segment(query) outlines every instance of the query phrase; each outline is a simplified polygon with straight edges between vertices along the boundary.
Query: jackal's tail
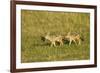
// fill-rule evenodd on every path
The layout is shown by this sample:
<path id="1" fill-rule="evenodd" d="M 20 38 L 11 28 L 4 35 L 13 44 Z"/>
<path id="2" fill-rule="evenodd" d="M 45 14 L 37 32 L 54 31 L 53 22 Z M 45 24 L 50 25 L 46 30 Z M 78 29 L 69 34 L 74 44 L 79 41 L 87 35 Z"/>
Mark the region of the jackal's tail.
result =
<path id="1" fill-rule="evenodd" d="M 84 37 L 80 37 L 81 40 L 84 41 Z"/>
<path id="2" fill-rule="evenodd" d="M 42 41 L 45 41 L 45 37 L 44 36 L 40 36 Z"/>

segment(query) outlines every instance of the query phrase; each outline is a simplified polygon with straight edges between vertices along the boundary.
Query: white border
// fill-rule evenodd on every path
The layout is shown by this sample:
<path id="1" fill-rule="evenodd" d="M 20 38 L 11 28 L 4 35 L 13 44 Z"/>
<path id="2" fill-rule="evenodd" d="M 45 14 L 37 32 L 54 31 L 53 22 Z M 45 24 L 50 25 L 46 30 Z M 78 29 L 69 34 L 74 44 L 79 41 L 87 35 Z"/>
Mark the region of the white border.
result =
<path id="1" fill-rule="evenodd" d="M 70 66 L 79 65 L 94 64 L 94 10 L 92 9 L 80 8 L 76 8 L 62 7 L 56 7 L 42 6 L 28 5 L 16 5 L 16 67 L 17 69 L 28 68 L 32 68 L 47 67 L 62 66 Z M 63 61 L 53 62 L 44 62 L 30 63 L 21 63 L 21 9 L 34 10 L 44 10 L 53 11 L 57 11 L 72 12 L 79 12 L 84 13 L 82 12 L 89 13 L 90 13 L 90 26 L 91 24 L 90 29 L 90 60 L 82 60 L 78 61 L 80 60 L 76 61 L 65 61 L 61 62 Z"/>

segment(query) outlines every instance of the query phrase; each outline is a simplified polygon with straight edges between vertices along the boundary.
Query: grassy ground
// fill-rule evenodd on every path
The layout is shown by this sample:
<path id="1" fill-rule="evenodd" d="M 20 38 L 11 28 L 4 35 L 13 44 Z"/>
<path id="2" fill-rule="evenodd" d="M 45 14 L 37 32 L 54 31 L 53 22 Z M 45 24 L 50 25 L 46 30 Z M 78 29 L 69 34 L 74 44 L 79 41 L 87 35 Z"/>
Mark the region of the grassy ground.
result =
<path id="1" fill-rule="evenodd" d="M 90 32 L 89 34 L 90 30 L 90 17 L 89 13 L 81 13 L 63 12 L 58 12 L 40 11 L 22 10 L 21 13 L 21 26 L 22 30 L 21 33 L 22 33 L 21 38 L 21 62 L 36 62 L 53 61 L 57 61 L 74 60 L 84 60 L 89 59 L 90 55 Z M 50 45 L 48 45 L 48 41 L 46 42 L 41 41 L 41 40 L 40 36 L 44 35 L 49 32 L 54 35 L 65 34 L 66 34 L 70 31 L 71 32 L 76 32 L 80 34 L 84 39 L 84 40 L 81 45 L 77 45 L 73 43 L 72 45 L 65 44 L 61 46 L 54 47 L 50 47 Z"/>

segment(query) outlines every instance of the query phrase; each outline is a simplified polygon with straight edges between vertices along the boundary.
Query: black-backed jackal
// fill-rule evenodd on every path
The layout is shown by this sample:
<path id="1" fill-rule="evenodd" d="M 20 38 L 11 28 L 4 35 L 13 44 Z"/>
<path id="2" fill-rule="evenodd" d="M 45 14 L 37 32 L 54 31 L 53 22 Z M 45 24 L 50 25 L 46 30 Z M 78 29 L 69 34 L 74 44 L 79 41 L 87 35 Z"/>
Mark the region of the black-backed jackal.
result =
<path id="1" fill-rule="evenodd" d="M 45 39 L 49 40 L 51 44 L 51 46 L 56 46 L 56 42 L 57 42 L 61 45 L 63 45 L 63 36 L 59 35 L 60 36 L 56 36 L 48 34 L 45 36 L 40 38 L 44 41 L 45 41 Z"/>
<path id="2" fill-rule="evenodd" d="M 65 39 L 69 41 L 69 45 L 71 45 L 73 41 L 75 43 L 76 45 L 78 41 L 79 46 L 81 44 L 81 40 L 83 40 L 79 34 L 72 34 L 69 32 L 65 37 L 64 35 L 64 39 Z"/>

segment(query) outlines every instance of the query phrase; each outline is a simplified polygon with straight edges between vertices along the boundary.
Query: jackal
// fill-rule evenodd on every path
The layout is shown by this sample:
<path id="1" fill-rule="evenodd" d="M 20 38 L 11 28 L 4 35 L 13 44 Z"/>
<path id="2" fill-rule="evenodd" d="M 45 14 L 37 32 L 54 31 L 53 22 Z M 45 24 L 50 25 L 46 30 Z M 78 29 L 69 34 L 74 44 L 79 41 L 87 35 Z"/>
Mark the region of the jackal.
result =
<path id="1" fill-rule="evenodd" d="M 70 46 L 73 41 L 76 45 L 78 41 L 79 46 L 81 44 L 81 40 L 83 40 L 83 38 L 80 38 L 82 37 L 78 34 L 72 34 L 69 32 L 64 38 L 69 41 L 69 44 Z"/>
<path id="2" fill-rule="evenodd" d="M 40 38 L 44 41 L 46 40 L 46 39 L 50 41 L 51 45 L 52 46 L 56 46 L 57 41 L 60 45 L 63 45 L 63 36 L 59 35 L 60 36 L 56 36 L 48 34 L 45 36 Z"/>

